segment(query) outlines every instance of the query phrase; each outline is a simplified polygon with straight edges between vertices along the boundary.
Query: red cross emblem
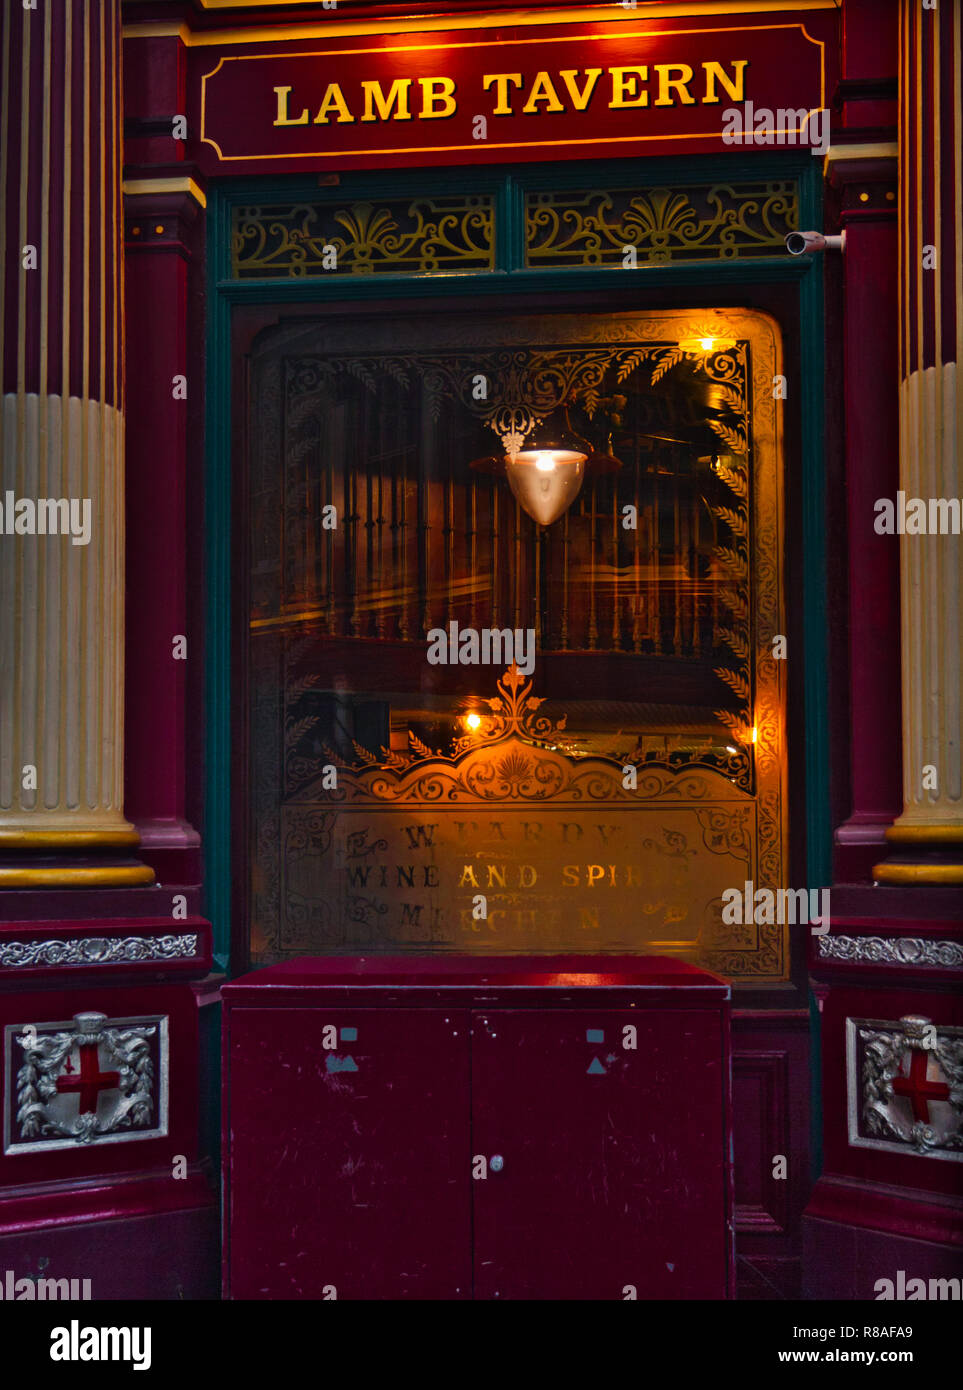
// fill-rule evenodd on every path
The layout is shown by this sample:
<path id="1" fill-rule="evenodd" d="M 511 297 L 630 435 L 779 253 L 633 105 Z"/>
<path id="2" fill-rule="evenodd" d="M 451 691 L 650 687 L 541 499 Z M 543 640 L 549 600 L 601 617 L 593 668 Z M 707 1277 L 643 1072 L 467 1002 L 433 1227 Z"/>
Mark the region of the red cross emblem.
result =
<path id="1" fill-rule="evenodd" d="M 929 1058 L 927 1052 L 913 1049 L 910 1069 L 908 1075 L 896 1077 L 892 1083 L 894 1094 L 910 1098 L 914 1120 L 929 1124 L 929 1115 L 928 1102 L 932 1100 L 946 1100 L 949 1096 L 949 1087 L 942 1083 L 928 1079 L 927 1074 Z"/>
<path id="2" fill-rule="evenodd" d="M 104 1090 L 118 1088 L 120 1084 L 120 1072 L 100 1072 L 98 1044 L 81 1044 L 78 1048 L 80 1059 L 80 1072 L 75 1076 L 69 1055 L 63 1071 L 71 1078 L 65 1081 L 63 1073 L 55 1082 L 59 1093 L 79 1092 L 79 1113 L 96 1112 L 99 1093 Z"/>

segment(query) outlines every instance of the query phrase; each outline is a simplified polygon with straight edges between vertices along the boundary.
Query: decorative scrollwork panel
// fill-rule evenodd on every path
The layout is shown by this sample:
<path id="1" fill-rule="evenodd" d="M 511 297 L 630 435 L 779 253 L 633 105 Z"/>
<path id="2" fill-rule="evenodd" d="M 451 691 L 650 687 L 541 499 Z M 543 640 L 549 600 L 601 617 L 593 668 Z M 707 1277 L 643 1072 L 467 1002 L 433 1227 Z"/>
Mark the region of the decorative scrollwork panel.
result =
<path id="1" fill-rule="evenodd" d="M 424 275 L 493 269 L 495 252 L 494 205 L 490 195 L 469 195 L 454 197 L 361 201 L 342 206 L 326 202 L 236 206 L 233 210 L 232 237 L 232 271 L 236 279 L 300 279 L 400 273 Z"/>
<path id="2" fill-rule="evenodd" d="M 642 190 L 602 190 L 571 192 L 529 191 L 526 201 L 526 265 L 533 269 L 625 265 L 626 249 L 632 247 L 639 264 L 664 264 L 688 261 L 722 260 L 773 255 L 783 250 L 785 235 L 798 227 L 798 189 L 794 180 L 765 183 L 695 185 L 684 188 L 654 187 Z"/>

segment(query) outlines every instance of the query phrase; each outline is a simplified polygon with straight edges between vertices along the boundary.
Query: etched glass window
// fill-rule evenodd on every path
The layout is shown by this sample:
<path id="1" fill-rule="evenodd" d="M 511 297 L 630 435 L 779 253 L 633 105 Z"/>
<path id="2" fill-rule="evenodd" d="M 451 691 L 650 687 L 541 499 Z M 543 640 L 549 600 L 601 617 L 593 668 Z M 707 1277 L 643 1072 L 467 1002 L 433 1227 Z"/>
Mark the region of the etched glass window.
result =
<path id="1" fill-rule="evenodd" d="M 257 963 L 315 950 L 661 951 L 708 963 L 734 976 L 785 978 L 785 928 L 723 924 L 720 893 L 730 885 L 780 885 L 785 852 L 784 692 L 769 642 L 782 628 L 779 438 L 772 395 L 757 388 L 778 369 L 778 336 L 765 317 L 730 311 L 698 316 L 668 310 L 658 315 L 569 315 L 296 321 L 265 332 L 252 352 L 248 476 L 252 957 Z M 573 442 L 585 460 L 580 486 L 551 524 L 541 526 L 517 497 L 505 462 L 546 431 Z"/>

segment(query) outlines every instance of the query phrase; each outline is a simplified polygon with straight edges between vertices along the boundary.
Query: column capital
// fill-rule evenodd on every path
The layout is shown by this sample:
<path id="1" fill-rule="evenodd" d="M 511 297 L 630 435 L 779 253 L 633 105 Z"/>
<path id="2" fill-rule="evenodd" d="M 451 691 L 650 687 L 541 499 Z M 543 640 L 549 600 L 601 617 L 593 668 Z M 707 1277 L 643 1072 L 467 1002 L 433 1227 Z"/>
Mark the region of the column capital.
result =
<path id="1" fill-rule="evenodd" d="M 824 176 L 828 187 L 832 190 L 837 220 L 841 226 L 850 229 L 862 223 L 887 222 L 896 223 L 898 203 L 898 147 L 895 142 L 877 141 L 842 141 L 829 147 L 824 158 Z"/>
<path id="2" fill-rule="evenodd" d="M 125 253 L 130 256 L 144 253 L 175 252 L 189 261 L 194 259 L 198 250 L 198 232 L 203 223 L 207 200 L 202 186 L 189 174 L 180 174 L 125 179 L 123 184 Z"/>

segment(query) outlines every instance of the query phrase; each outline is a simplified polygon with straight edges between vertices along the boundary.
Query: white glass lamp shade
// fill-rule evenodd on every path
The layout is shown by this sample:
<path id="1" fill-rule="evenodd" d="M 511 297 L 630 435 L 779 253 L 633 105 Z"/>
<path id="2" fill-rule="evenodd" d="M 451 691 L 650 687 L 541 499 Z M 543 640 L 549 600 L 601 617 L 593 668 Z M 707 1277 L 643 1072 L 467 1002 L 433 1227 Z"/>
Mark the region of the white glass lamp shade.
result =
<path id="1" fill-rule="evenodd" d="M 505 455 L 506 475 L 512 492 L 522 509 L 541 526 L 548 526 L 560 517 L 576 499 L 583 485 L 587 455 L 566 443 L 538 448 L 534 444 L 513 455 Z"/>

